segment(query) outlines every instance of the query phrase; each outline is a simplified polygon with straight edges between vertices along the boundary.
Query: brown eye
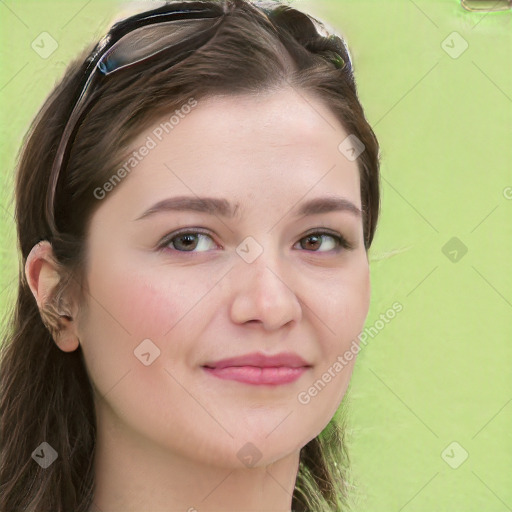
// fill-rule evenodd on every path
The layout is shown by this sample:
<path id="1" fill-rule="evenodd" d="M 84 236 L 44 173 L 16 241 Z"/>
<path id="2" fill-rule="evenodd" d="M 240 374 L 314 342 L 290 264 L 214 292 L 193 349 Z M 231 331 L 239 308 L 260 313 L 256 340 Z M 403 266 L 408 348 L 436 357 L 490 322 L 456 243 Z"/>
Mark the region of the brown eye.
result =
<path id="1" fill-rule="evenodd" d="M 185 231 L 178 233 L 174 233 L 166 237 L 159 247 L 163 249 L 180 252 L 206 252 L 209 250 L 208 245 L 208 240 L 214 241 L 213 240 L 210 235 L 197 231 Z M 195 250 L 199 248 L 200 250 Z"/>
<path id="2" fill-rule="evenodd" d="M 301 244 L 302 248 L 306 249 L 307 250 L 316 250 L 321 246 L 322 242 L 322 235 L 310 235 L 300 241 L 305 240 L 306 242 L 305 244 Z"/>
<path id="3" fill-rule="evenodd" d="M 313 252 L 338 252 L 343 248 L 348 249 L 352 248 L 345 238 L 340 235 L 337 235 L 330 232 L 317 232 L 309 234 L 301 239 L 299 242 L 302 249 Z M 318 250 L 321 246 L 323 250 Z M 326 243 L 325 240 L 331 241 Z"/>

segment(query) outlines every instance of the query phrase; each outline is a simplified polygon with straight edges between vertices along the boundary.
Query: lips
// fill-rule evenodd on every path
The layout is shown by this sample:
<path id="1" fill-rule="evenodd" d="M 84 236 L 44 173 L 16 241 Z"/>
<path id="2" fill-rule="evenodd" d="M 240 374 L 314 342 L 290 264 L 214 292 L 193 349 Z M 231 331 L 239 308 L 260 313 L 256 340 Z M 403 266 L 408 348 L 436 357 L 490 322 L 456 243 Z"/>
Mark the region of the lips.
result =
<path id="1" fill-rule="evenodd" d="M 229 367 L 240 367 L 251 366 L 261 368 L 269 368 L 284 367 L 293 368 L 310 367 L 311 365 L 297 354 L 290 352 L 285 352 L 274 355 L 266 355 L 260 352 L 243 355 L 236 357 L 228 358 L 213 362 L 209 362 L 203 365 L 204 367 L 218 370 Z"/>

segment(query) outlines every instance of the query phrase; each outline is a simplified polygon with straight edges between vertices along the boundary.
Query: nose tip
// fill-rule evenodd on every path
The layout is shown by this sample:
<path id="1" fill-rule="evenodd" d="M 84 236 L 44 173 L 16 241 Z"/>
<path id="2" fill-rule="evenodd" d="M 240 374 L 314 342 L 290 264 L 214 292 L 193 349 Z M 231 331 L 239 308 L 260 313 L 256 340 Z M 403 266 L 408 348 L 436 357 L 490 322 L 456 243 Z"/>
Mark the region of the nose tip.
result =
<path id="1" fill-rule="evenodd" d="M 302 309 L 294 290 L 294 283 L 288 283 L 268 266 L 262 254 L 258 259 L 241 270 L 242 275 L 235 275 L 235 295 L 232 302 L 231 313 L 233 321 L 237 323 L 244 323 L 252 327 L 262 327 L 267 330 L 273 330 L 294 321 L 298 322 L 301 317 Z"/>

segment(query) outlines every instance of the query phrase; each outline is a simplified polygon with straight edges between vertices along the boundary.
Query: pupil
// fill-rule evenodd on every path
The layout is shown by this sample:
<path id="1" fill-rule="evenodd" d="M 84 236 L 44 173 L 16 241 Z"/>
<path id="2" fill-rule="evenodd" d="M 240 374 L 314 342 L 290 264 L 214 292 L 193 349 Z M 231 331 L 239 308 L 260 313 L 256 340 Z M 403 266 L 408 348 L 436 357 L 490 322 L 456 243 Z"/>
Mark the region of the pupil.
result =
<path id="1" fill-rule="evenodd" d="M 180 237 L 182 241 L 185 241 L 183 245 L 186 247 L 189 247 L 194 244 L 195 240 L 195 236 L 191 234 L 185 234 L 187 235 L 183 235 Z"/>
<path id="2" fill-rule="evenodd" d="M 317 244 L 318 242 L 319 237 L 314 235 L 312 235 L 308 237 L 307 240 L 313 240 L 313 245 Z"/>

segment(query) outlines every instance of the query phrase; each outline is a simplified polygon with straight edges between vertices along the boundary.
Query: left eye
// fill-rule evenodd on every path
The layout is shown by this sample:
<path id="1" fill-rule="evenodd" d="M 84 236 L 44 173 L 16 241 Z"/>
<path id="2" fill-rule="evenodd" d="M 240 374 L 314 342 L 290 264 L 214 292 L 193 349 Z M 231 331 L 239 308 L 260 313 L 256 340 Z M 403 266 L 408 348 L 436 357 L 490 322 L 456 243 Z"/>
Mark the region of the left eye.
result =
<path id="1" fill-rule="evenodd" d="M 187 232 L 182 232 L 166 238 L 159 247 L 166 249 L 172 246 L 172 250 L 180 252 L 204 252 L 208 250 L 208 244 L 207 239 L 214 241 L 209 234 L 196 231 L 191 231 Z M 304 249 L 310 252 L 320 252 L 339 251 L 341 248 L 350 249 L 351 247 L 343 236 L 325 232 L 311 233 L 300 239 L 298 243 Z M 327 248 L 323 250 L 318 250 L 318 246 L 325 245 L 321 242 L 326 239 L 331 241 Z M 194 251 L 199 248 L 204 250 Z M 306 244 L 301 242 L 306 240 Z M 305 247 L 309 244 L 309 248 Z"/>
<path id="2" fill-rule="evenodd" d="M 298 243 L 299 243 L 303 240 L 308 241 L 309 244 L 316 247 L 322 244 L 322 239 L 326 238 L 331 240 L 330 247 L 325 250 L 320 251 L 313 249 L 312 252 L 321 252 L 338 251 L 343 248 L 349 249 L 350 247 L 346 240 L 340 235 L 336 235 L 331 233 L 321 232 L 309 234 L 301 239 Z"/>

